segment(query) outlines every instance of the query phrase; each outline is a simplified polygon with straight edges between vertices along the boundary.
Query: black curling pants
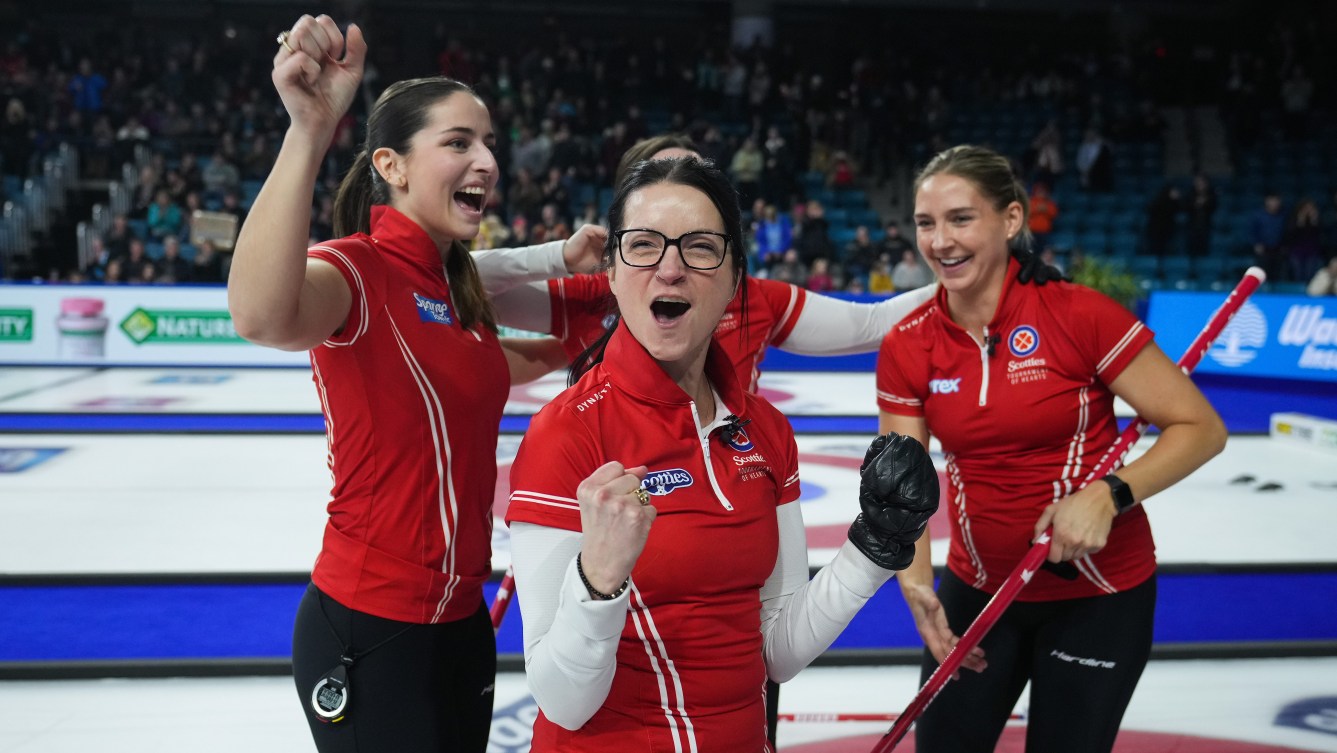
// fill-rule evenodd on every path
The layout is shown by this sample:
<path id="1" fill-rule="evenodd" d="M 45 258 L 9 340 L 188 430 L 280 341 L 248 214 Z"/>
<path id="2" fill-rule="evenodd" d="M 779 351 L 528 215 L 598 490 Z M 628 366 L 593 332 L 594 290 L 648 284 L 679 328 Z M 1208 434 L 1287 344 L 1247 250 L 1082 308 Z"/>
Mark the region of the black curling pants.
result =
<path id="1" fill-rule="evenodd" d="M 1051 602 L 1014 602 L 980 643 L 989 666 L 981 673 L 961 669 L 959 679 L 950 681 L 919 719 L 916 728 L 916 750 L 920 753 L 991 753 L 1028 680 L 1031 684 L 1025 753 L 1110 753 L 1123 715 L 1150 654 L 1157 583 L 1154 576 L 1133 589 L 1116 594 Z M 962 636 L 992 596 L 971 587 L 947 571 L 937 590 L 953 632 Z M 921 685 L 938 665 L 927 650 L 921 672 Z"/>
<path id="2" fill-rule="evenodd" d="M 293 671 L 298 696 L 319 753 L 484 753 L 492 718 L 496 664 L 495 638 L 486 606 L 481 600 L 477 611 L 468 618 L 445 624 L 423 625 L 385 619 L 347 609 L 310 584 L 298 608 L 293 638 Z M 312 710 L 311 697 L 314 686 L 326 673 L 340 664 L 340 658 L 350 647 L 357 659 L 347 671 L 349 696 L 345 719 L 337 723 L 322 722 Z"/>

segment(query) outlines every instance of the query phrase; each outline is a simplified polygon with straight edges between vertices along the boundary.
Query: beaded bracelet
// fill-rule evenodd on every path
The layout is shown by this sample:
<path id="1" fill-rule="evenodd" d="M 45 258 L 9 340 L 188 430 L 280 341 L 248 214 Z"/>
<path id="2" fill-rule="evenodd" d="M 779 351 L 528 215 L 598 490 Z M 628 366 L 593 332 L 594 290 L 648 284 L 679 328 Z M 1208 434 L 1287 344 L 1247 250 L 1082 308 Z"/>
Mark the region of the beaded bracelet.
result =
<path id="1" fill-rule="evenodd" d="M 604 594 L 593 587 L 584 572 L 579 552 L 576 561 L 578 574 L 582 582 L 591 596 L 598 600 L 614 600 L 623 594 L 627 589 L 629 585 L 629 577 L 622 583 L 620 587 L 610 594 Z"/>

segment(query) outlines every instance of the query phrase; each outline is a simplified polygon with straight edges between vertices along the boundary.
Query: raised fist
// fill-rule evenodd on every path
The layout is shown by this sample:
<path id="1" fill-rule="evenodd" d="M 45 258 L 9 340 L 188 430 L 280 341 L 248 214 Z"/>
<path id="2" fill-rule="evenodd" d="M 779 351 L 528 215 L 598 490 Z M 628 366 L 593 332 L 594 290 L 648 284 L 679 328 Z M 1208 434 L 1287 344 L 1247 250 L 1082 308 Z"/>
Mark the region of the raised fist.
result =
<path id="1" fill-rule="evenodd" d="M 926 449 L 913 438 L 892 433 L 878 437 L 871 443 L 860 469 L 861 480 L 859 499 L 861 511 L 849 529 L 849 540 L 875 563 L 886 569 L 901 570 L 908 566 L 914 557 L 914 546 L 938 507 L 939 487 L 937 472 Z"/>

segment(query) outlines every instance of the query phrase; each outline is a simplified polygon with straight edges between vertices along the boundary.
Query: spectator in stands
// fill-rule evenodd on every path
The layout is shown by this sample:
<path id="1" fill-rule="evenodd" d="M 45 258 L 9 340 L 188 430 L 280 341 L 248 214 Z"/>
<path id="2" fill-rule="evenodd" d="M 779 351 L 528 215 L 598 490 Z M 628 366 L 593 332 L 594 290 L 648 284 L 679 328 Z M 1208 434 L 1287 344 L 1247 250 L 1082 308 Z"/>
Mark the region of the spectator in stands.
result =
<path id="1" fill-rule="evenodd" d="M 29 164 L 33 154 L 36 134 L 22 98 L 10 97 L 6 105 L 4 121 L 0 126 L 0 164 L 5 175 L 14 175 L 24 180 L 29 175 Z"/>
<path id="2" fill-rule="evenodd" d="M 806 202 L 801 226 L 798 231 L 796 246 L 803 262 L 807 264 L 818 258 L 834 258 L 834 248 L 829 236 L 829 221 L 825 218 L 825 207 L 818 200 L 810 200 Z"/>
<path id="3" fill-rule="evenodd" d="M 1328 260 L 1327 265 L 1319 269 L 1308 283 L 1306 291 L 1309 296 L 1319 297 L 1324 296 L 1337 296 L 1337 255 Z"/>
<path id="4" fill-rule="evenodd" d="M 105 284 L 119 284 L 125 282 L 124 271 L 123 273 L 124 262 L 123 258 L 117 257 L 109 260 L 104 269 L 100 279 Z"/>
<path id="5" fill-rule="evenodd" d="M 868 293 L 876 295 L 885 295 L 889 296 L 895 293 L 896 289 L 893 280 L 893 267 L 890 254 L 883 253 L 877 261 L 869 275 Z"/>
<path id="6" fill-rule="evenodd" d="M 103 94 L 109 84 L 101 73 L 95 71 L 91 59 L 84 57 L 78 62 L 78 72 L 70 78 L 67 88 L 74 110 L 81 113 L 92 114 L 100 113 L 104 108 Z"/>
<path id="7" fill-rule="evenodd" d="M 1213 220 L 1218 202 L 1216 191 L 1210 181 L 1205 175 L 1199 173 L 1194 176 L 1191 193 L 1184 203 L 1187 217 L 1187 244 L 1189 255 L 1197 257 L 1207 256 L 1210 250 Z"/>
<path id="8" fill-rule="evenodd" d="M 556 204 L 552 203 L 545 203 L 542 208 L 540 214 L 540 221 L 546 231 L 544 240 L 535 240 L 535 242 L 543 242 L 569 239 L 573 231 Z"/>
<path id="9" fill-rule="evenodd" d="M 94 281 L 101 281 L 105 279 L 106 267 L 113 257 L 106 247 L 102 236 L 94 236 L 88 239 L 87 257 L 89 261 L 82 270 L 87 277 Z"/>
<path id="10" fill-rule="evenodd" d="M 142 220 L 146 218 L 149 208 L 154 202 L 158 189 L 165 186 L 163 178 L 156 168 L 151 163 L 142 165 L 139 169 L 137 181 L 131 196 L 129 215 L 131 219 Z"/>
<path id="11" fill-rule="evenodd" d="M 162 241 L 163 251 L 163 257 L 154 264 L 155 274 L 154 282 L 168 284 L 180 282 L 190 282 L 193 278 L 193 266 L 190 261 L 181 256 L 181 243 L 177 235 L 165 236 Z"/>
<path id="12" fill-rule="evenodd" d="M 922 261 L 918 253 L 912 250 L 902 251 L 901 259 L 892 270 L 892 284 L 895 292 L 904 292 L 928 285 L 934 281 L 933 273 Z"/>
<path id="13" fill-rule="evenodd" d="M 886 223 L 884 236 L 878 243 L 879 254 L 887 254 L 889 260 L 897 260 L 901 258 L 904 251 L 909 250 L 914 251 L 915 247 L 902 233 L 899 224 L 894 220 Z"/>
<path id="14" fill-rule="evenodd" d="M 832 155 L 826 178 L 826 185 L 833 190 L 855 188 L 857 174 L 856 166 L 851 156 L 843 150 L 837 150 Z"/>
<path id="15" fill-rule="evenodd" d="M 769 278 L 776 281 L 789 283 L 801 287 L 806 285 L 807 270 L 796 249 L 790 248 L 783 255 L 778 262 L 769 269 Z"/>
<path id="16" fill-rule="evenodd" d="M 216 210 L 225 213 L 230 214 L 236 217 L 238 222 L 237 226 L 240 227 L 244 222 L 248 213 L 246 208 L 242 204 L 240 192 L 235 190 L 231 190 L 223 194 L 221 206 Z"/>
<path id="17" fill-rule="evenodd" d="M 779 204 L 787 203 L 794 192 L 796 166 L 793 151 L 777 126 L 772 125 L 767 128 L 767 134 L 762 146 L 764 157 L 764 165 L 762 177 L 763 183 L 762 195 L 769 201 Z"/>
<path id="18" fill-rule="evenodd" d="M 760 183 L 764 168 L 765 158 L 758 146 L 755 139 L 748 136 L 733 157 L 729 168 L 729 172 L 739 193 L 740 202 L 745 207 L 760 195 Z"/>
<path id="19" fill-rule="evenodd" d="M 113 216 L 110 225 L 102 237 L 102 242 L 107 251 L 112 258 L 128 255 L 130 242 L 136 236 L 127 216 L 122 213 L 118 213 Z"/>
<path id="20" fill-rule="evenodd" d="M 1083 188 L 1095 192 L 1107 192 L 1113 190 L 1113 156 L 1111 148 L 1099 130 L 1090 127 L 1086 132 L 1082 143 L 1078 149 L 1076 161 L 1080 174 Z"/>
<path id="21" fill-rule="evenodd" d="M 166 188 L 160 188 L 155 193 L 154 202 L 148 209 L 146 217 L 147 228 L 150 238 L 160 241 L 167 236 L 179 236 L 182 230 L 183 222 L 181 207 L 174 202 Z"/>
<path id="22" fill-rule="evenodd" d="M 1171 245 L 1175 235 L 1177 218 L 1182 208 L 1182 197 L 1178 188 L 1172 184 L 1165 184 L 1148 205 L 1146 223 L 1146 250 L 1150 255 L 1164 256 L 1170 253 Z"/>
<path id="23" fill-rule="evenodd" d="M 530 223 L 537 222 L 543 205 L 543 189 L 533 178 L 533 174 L 526 168 L 520 168 L 516 171 L 514 180 L 507 191 L 507 211 L 511 217 L 522 216 Z"/>
<path id="24" fill-rule="evenodd" d="M 546 174 L 546 178 L 541 188 L 543 203 L 555 205 L 564 216 L 568 212 L 571 205 L 571 195 L 568 181 L 564 173 L 558 167 L 550 167 Z"/>
<path id="25" fill-rule="evenodd" d="M 1298 203 L 1287 224 L 1283 239 L 1283 256 L 1287 259 L 1291 279 L 1300 282 L 1308 280 L 1323 266 L 1322 231 L 1317 203 L 1313 199 L 1305 197 Z"/>
<path id="26" fill-rule="evenodd" d="M 204 184 L 206 200 L 219 200 L 229 192 L 240 191 L 242 178 L 240 170 L 231 160 L 224 149 L 220 147 L 216 149 L 208 163 L 201 171 L 201 176 Z"/>
<path id="27" fill-rule="evenodd" d="M 139 115 L 132 112 L 115 132 L 115 145 L 114 154 L 120 164 L 134 160 L 137 146 L 149 144 L 151 134 L 148 128 L 140 119 Z"/>
<path id="28" fill-rule="evenodd" d="M 1286 225 L 1286 220 L 1280 195 L 1272 190 L 1265 194 L 1262 206 L 1253 213 L 1250 222 L 1250 236 L 1255 263 L 1265 271 L 1269 280 L 1276 282 L 1282 281 L 1285 270 L 1283 247 Z"/>
<path id="29" fill-rule="evenodd" d="M 841 256 L 846 272 L 850 276 L 864 277 L 868 274 L 881 253 L 879 247 L 873 243 L 868 228 L 862 224 L 856 227 L 854 236 L 846 245 Z"/>
<path id="30" fill-rule="evenodd" d="M 489 212 L 484 217 L 479 226 L 479 232 L 473 242 L 471 250 L 481 250 L 507 247 L 510 240 L 510 233 L 506 225 L 496 213 Z"/>
<path id="31" fill-rule="evenodd" d="M 1029 149 L 1023 160 L 1023 167 L 1034 182 L 1050 185 L 1060 177 L 1065 169 L 1062 148 L 1062 134 L 1056 120 L 1050 119 L 1032 141 Z"/>
<path id="32" fill-rule="evenodd" d="M 755 240 L 755 258 L 761 265 L 770 266 L 788 250 L 793 247 L 793 231 L 792 222 L 787 214 L 779 212 L 775 204 L 766 203 L 762 215 L 756 225 Z"/>
<path id="33" fill-rule="evenodd" d="M 522 124 L 519 130 L 519 137 L 512 149 L 512 171 L 518 175 L 519 171 L 524 170 L 528 171 L 531 177 L 546 174 L 551 155 L 549 142 L 535 133 L 532 127 Z"/>
<path id="34" fill-rule="evenodd" d="M 212 240 L 201 240 L 192 263 L 190 278 L 196 283 L 221 283 L 225 281 L 224 261 L 223 256 L 218 253 Z"/>
<path id="35" fill-rule="evenodd" d="M 246 180 L 262 180 L 267 176 L 274 161 L 274 152 L 270 147 L 268 137 L 263 133 L 256 133 L 249 140 L 247 150 L 242 156 L 240 162 L 241 179 Z"/>
<path id="36" fill-rule="evenodd" d="M 818 258 L 813 261 L 804 285 L 810 292 L 827 293 L 837 289 L 836 281 L 831 273 L 829 260 L 823 258 Z"/>
<path id="37" fill-rule="evenodd" d="M 154 266 L 147 254 L 144 240 L 137 238 L 130 240 L 128 256 L 118 258 L 120 278 L 131 283 L 151 282 L 155 276 Z"/>
<path id="38" fill-rule="evenodd" d="M 1053 230 L 1055 222 L 1059 214 L 1059 208 L 1056 202 L 1051 196 L 1048 184 L 1042 181 L 1036 181 L 1031 189 L 1030 203 L 1029 228 L 1034 239 L 1034 248 L 1043 248 Z"/>

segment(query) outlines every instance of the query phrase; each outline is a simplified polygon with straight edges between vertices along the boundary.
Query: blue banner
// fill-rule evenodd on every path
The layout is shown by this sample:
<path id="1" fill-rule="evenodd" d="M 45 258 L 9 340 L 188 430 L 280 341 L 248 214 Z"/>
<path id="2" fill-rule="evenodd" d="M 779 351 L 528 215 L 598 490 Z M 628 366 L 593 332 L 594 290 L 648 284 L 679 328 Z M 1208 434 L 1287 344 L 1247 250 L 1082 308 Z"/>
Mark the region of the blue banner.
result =
<path id="1" fill-rule="evenodd" d="M 1309 381 L 1337 382 L 1337 298 L 1254 294 L 1242 307 L 1205 355 L 1197 369 L 1201 373 L 1293 379 Z M 1155 331 L 1157 344 L 1174 359 L 1184 352 L 1225 298 L 1223 293 L 1156 291 L 1151 296 L 1147 324 Z"/>

